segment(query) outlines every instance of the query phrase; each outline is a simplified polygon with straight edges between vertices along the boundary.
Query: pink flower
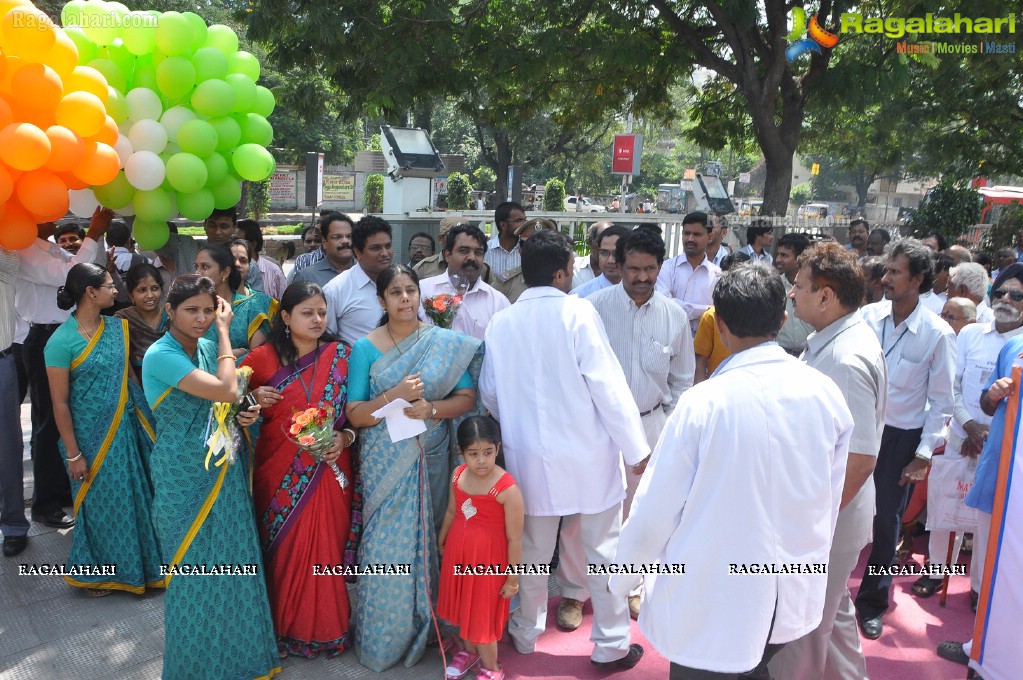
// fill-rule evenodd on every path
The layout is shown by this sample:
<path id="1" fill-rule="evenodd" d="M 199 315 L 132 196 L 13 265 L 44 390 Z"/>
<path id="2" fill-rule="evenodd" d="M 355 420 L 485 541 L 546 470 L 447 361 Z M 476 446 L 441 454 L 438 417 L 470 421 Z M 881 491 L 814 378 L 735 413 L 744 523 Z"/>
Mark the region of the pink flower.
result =
<path id="1" fill-rule="evenodd" d="M 316 441 L 314 437 L 310 435 L 306 435 L 299 438 L 298 441 L 302 446 L 307 447 L 313 445 Z"/>

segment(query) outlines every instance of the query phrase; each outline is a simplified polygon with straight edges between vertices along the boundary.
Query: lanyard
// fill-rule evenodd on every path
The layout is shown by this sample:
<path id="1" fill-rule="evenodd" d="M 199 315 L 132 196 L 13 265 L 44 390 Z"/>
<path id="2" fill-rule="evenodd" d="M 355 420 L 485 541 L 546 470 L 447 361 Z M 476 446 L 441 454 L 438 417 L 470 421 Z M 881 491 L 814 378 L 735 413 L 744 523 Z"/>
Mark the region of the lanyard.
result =
<path id="1" fill-rule="evenodd" d="M 898 344 L 908 331 L 908 327 L 907 326 L 898 337 L 890 348 L 886 351 L 884 353 L 886 360 Z M 887 317 L 886 320 L 883 324 L 882 329 L 882 348 L 884 346 L 887 324 Z M 895 328 L 894 318 L 892 319 L 893 325 L 893 332 Z"/>
<path id="2" fill-rule="evenodd" d="M 307 398 L 306 403 L 312 406 L 312 389 L 316 376 L 316 371 L 319 357 L 318 348 L 317 346 L 317 354 L 312 365 L 311 379 L 308 385 L 304 381 L 301 374 L 301 369 L 297 373 L 297 378 Z"/>

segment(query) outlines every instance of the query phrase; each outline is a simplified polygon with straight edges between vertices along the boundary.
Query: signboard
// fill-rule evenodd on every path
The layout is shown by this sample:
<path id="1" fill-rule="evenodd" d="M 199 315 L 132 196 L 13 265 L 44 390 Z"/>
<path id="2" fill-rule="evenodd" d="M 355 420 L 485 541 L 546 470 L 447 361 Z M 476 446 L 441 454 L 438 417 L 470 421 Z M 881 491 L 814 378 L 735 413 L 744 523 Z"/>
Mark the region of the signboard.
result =
<path id="1" fill-rule="evenodd" d="M 639 175 L 642 152 L 642 145 L 643 137 L 639 134 L 616 134 L 614 138 L 612 153 L 612 174 L 627 175 Z"/>
<path id="2" fill-rule="evenodd" d="M 270 180 L 270 192 L 271 204 L 274 206 L 284 206 L 293 207 L 297 205 L 297 173 L 286 171 L 272 173 Z"/>
<path id="3" fill-rule="evenodd" d="M 815 176 L 820 174 L 820 164 L 818 163 L 813 163 L 811 169 L 811 174 Z"/>
<path id="4" fill-rule="evenodd" d="M 751 180 L 751 173 L 747 172 L 743 172 L 745 173 L 740 173 L 739 178 L 739 183 L 744 184 L 749 184 Z"/>
<path id="5" fill-rule="evenodd" d="M 355 198 L 355 174 L 342 174 L 340 175 L 325 175 L 323 178 L 323 187 L 322 196 L 324 201 L 354 202 Z"/>
<path id="6" fill-rule="evenodd" d="M 446 195 L 447 191 L 447 182 L 448 176 L 438 176 L 433 179 L 434 185 L 434 195 L 439 196 Z"/>
<path id="7" fill-rule="evenodd" d="M 691 181 L 696 179 L 696 168 L 686 168 L 684 171 L 684 177 L 683 175 L 684 180 L 688 180 Z"/>
<path id="8" fill-rule="evenodd" d="M 323 202 L 323 183 L 324 155 L 313 152 L 306 153 L 305 163 L 306 173 L 306 206 L 316 206 Z"/>

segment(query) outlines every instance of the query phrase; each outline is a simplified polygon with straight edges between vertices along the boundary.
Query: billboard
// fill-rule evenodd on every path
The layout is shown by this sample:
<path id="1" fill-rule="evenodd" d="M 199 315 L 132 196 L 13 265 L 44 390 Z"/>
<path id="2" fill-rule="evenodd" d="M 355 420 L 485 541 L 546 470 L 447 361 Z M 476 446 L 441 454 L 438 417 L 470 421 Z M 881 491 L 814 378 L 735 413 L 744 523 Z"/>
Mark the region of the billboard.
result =
<path id="1" fill-rule="evenodd" d="M 642 154 L 642 134 L 616 134 L 614 138 L 612 153 L 612 174 L 627 175 L 640 175 L 640 162 Z"/>

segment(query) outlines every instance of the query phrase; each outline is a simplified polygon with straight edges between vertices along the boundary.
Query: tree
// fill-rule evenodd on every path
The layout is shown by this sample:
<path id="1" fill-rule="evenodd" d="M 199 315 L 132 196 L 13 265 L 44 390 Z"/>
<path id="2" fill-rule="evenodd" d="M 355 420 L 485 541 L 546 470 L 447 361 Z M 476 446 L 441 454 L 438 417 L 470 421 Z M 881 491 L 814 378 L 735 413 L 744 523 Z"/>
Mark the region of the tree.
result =
<path id="1" fill-rule="evenodd" d="M 563 181 L 559 179 L 551 179 L 546 183 L 544 195 L 544 201 L 543 206 L 545 211 L 550 212 L 563 212 L 565 209 L 566 189 Z"/>
<path id="2" fill-rule="evenodd" d="M 790 195 L 790 201 L 798 206 L 809 202 L 812 193 L 812 189 L 809 182 L 804 182 L 792 188 Z"/>
<path id="3" fill-rule="evenodd" d="M 981 197 L 978 191 L 971 188 L 962 180 L 950 175 L 944 175 L 913 214 L 910 223 L 915 235 L 920 236 L 933 231 L 941 233 L 952 244 L 973 225 L 979 221 L 981 206 Z"/>
<path id="4" fill-rule="evenodd" d="M 448 175 L 447 186 L 447 208 L 454 210 L 464 210 L 470 208 L 470 200 L 471 184 L 468 176 L 461 173 L 455 172 Z"/>
<path id="5" fill-rule="evenodd" d="M 365 209 L 367 213 L 381 213 L 383 209 L 384 176 L 379 174 L 372 174 L 366 177 L 364 192 L 364 199 Z"/>

